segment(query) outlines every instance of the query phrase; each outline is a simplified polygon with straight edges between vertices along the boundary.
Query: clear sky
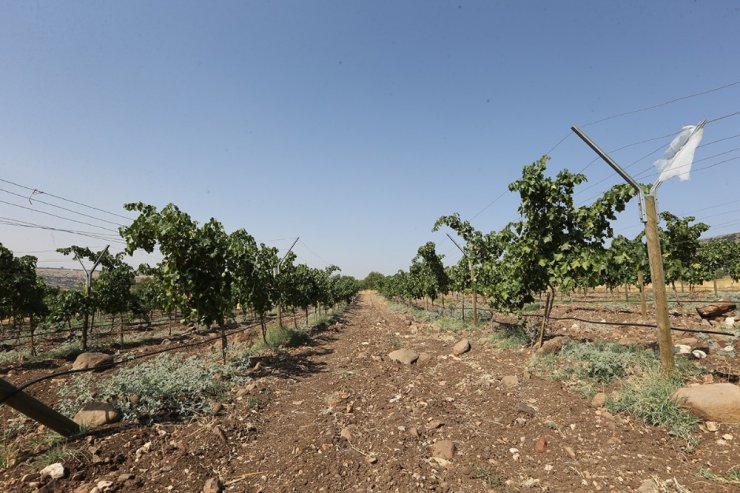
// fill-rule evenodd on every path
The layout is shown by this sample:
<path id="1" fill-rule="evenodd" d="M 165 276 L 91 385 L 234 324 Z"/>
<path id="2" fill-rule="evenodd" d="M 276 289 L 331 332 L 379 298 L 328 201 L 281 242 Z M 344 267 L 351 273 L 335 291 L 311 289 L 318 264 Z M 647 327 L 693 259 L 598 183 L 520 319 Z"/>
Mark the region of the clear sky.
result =
<path id="1" fill-rule="evenodd" d="M 517 197 L 505 192 L 507 184 L 521 175 L 521 167 L 541 157 L 569 133 L 569 127 L 740 81 L 740 3 L 736 1 L 350 1 L 116 1 L 34 1 L 0 1 L 0 178 L 119 213 L 124 202 L 141 201 L 162 206 L 172 201 L 201 222 L 215 216 L 230 231 L 243 226 L 259 240 L 286 249 L 297 235 L 299 260 L 318 267 L 335 262 L 345 273 L 361 277 L 373 269 L 387 274 L 408 266 L 419 245 L 433 239 L 452 262 L 460 256 L 442 233 L 430 233 L 437 216 L 458 211 L 485 232 L 516 219 Z M 657 137 L 663 138 L 613 153 L 624 166 L 669 143 L 682 126 L 740 111 L 740 83 L 721 90 L 584 127 L 606 150 Z M 659 206 L 680 215 L 693 214 L 713 226 L 710 235 L 740 231 L 740 158 L 694 173 L 688 183 L 673 179 L 660 189 Z M 74 266 L 48 250 L 73 243 L 100 246 L 106 241 L 45 230 L 0 224 L 0 241 L 18 253 L 37 252 L 41 266 Z M 29 191 L 0 181 L 0 200 L 95 224 L 97 228 L 0 203 L 0 217 L 78 231 L 98 231 L 113 226 L 7 193 L 29 196 Z M 595 155 L 573 134 L 551 152 L 550 170 L 582 169 Z M 695 169 L 740 156 L 738 137 L 697 150 Z M 585 201 L 620 180 L 599 160 L 585 170 L 592 185 L 575 196 Z M 705 143 L 740 134 L 739 114 L 707 125 Z M 621 215 L 616 230 L 632 237 L 640 230 L 635 207 Z M 48 197 L 44 200 L 115 222 L 123 219 Z M 662 154 L 658 151 L 629 168 L 637 175 Z"/>

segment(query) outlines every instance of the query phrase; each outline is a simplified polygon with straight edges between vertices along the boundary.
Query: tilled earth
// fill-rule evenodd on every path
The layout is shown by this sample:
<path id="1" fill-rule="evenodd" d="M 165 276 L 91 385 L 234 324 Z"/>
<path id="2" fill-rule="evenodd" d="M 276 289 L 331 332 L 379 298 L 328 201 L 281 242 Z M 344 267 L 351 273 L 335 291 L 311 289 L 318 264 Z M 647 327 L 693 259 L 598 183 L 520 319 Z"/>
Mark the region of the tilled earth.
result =
<path id="1" fill-rule="evenodd" d="M 68 462 L 70 476 L 46 486 L 47 490 L 90 492 L 103 480 L 101 491 L 202 492 L 219 479 L 227 491 L 242 492 L 397 492 L 438 491 L 442 492 L 533 491 L 567 492 L 592 491 L 637 491 L 646 481 L 665 482 L 684 487 L 695 493 L 740 491 L 740 487 L 698 477 L 701 468 L 723 473 L 738 464 L 740 428 L 722 424 L 717 432 L 699 431 L 700 445 L 687 453 L 685 440 L 670 436 L 665 429 L 649 426 L 636 419 L 607 413 L 555 381 L 530 375 L 527 366 L 531 353 L 527 350 L 500 350 L 478 340 L 487 334 L 482 330 L 466 333 L 473 350 L 456 357 L 451 352 L 459 337 L 389 310 L 381 297 L 365 292 L 337 323 L 314 333 L 309 345 L 260 358 L 247 384 L 234 389 L 229 400 L 215 414 L 185 423 L 167 423 L 150 426 L 117 425 L 68 445 L 83 452 Z M 38 471 L 23 463 L 4 471 L 0 480 L 0 491 L 33 491 L 22 474 Z M 416 364 L 404 365 L 388 359 L 388 353 L 404 347 L 421 354 Z"/>

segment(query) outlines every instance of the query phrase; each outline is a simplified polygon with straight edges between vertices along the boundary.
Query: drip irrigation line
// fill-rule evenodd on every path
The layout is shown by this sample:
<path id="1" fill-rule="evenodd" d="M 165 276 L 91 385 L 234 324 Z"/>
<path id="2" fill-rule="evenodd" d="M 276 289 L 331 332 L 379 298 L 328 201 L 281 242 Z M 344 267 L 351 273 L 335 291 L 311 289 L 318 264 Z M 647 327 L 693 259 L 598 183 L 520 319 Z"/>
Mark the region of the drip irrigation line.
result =
<path id="1" fill-rule="evenodd" d="M 219 335 L 201 340 L 173 347 L 149 352 L 121 360 L 115 361 L 103 367 L 94 368 L 72 369 L 54 373 L 36 378 L 17 387 L 11 392 L 0 399 L 0 406 L 13 396 L 36 384 L 50 379 L 73 374 L 99 370 L 107 370 L 127 363 L 167 352 L 189 348 L 204 344 L 221 340 L 222 335 Z M 234 330 L 226 333 L 226 337 L 256 327 L 260 326 L 260 321 Z"/>
<path id="2" fill-rule="evenodd" d="M 555 317 L 551 316 L 548 320 L 565 321 L 579 321 L 585 323 L 589 323 L 597 325 L 622 326 L 628 326 L 644 328 L 657 328 L 657 325 L 653 324 L 640 323 L 636 322 L 608 322 L 596 321 L 574 317 Z M 732 333 L 682 327 L 670 327 L 670 330 L 684 332 L 710 334 L 728 336 L 734 337 L 735 335 Z M 520 316 L 527 318 L 542 318 L 545 316 L 541 314 L 523 314 Z"/>
<path id="3" fill-rule="evenodd" d="M 35 332 L 33 335 L 34 338 L 55 334 L 60 335 L 64 335 L 69 333 L 70 329 L 66 327 L 62 328 L 62 329 L 39 332 Z M 24 333 L 19 335 L 0 338 L 0 343 L 7 341 L 25 339 L 30 339 L 31 335 L 28 333 Z M 167 318 L 160 318 L 162 319 L 153 320 L 150 325 L 152 327 L 160 325 L 164 322 L 170 320 Z M 92 326 L 91 329 L 100 329 L 110 327 L 109 323 Z M 126 322 L 125 325 L 129 327 L 142 325 L 142 322 Z M 138 331 L 134 329 L 129 328 L 124 330 L 124 333 Z M 82 329 L 82 326 L 72 328 L 73 331 L 77 331 Z M 17 343 L 16 347 L 22 345 Z M 175 323 L 174 319 L 172 322 Z"/>
<path id="4" fill-rule="evenodd" d="M 590 320 L 577 317 L 558 317 L 550 316 L 548 320 L 563 321 L 578 321 L 584 323 L 589 323 L 597 325 L 620 326 L 647 328 L 657 328 L 657 325 L 637 322 L 606 322 Z M 735 337 L 735 334 L 726 332 L 708 330 L 683 327 L 670 327 L 670 330 L 684 332 L 710 334 Z M 520 314 L 521 317 L 528 318 L 542 318 L 545 316 L 541 314 Z M 491 317 L 490 320 L 495 323 L 504 324 L 509 323 Z"/>

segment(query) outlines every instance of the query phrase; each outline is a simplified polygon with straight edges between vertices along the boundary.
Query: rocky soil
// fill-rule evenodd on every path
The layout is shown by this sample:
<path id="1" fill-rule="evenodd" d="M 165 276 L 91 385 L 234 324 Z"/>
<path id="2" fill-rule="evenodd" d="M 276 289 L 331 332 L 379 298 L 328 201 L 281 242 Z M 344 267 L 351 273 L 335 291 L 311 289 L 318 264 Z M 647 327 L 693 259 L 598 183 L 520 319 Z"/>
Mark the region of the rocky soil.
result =
<path id="1" fill-rule="evenodd" d="M 482 342 L 486 330 L 466 332 L 467 344 L 461 342 L 462 337 L 390 311 L 381 297 L 365 292 L 337 323 L 315 333 L 309 345 L 258 358 L 249 382 L 235 389 L 225 403 L 214 405 L 214 413 L 188 422 L 162 423 L 148 426 L 118 423 L 66 445 L 78 452 L 61 461 L 64 469 L 40 476 L 32 457 L 1 472 L 0 492 L 65 491 L 82 493 L 112 491 L 189 492 L 374 492 L 516 492 L 657 491 L 732 492 L 740 487 L 699 477 L 702 468 L 723 473 L 739 463 L 740 426 L 723 424 L 697 430 L 701 443 L 690 452 L 685 441 L 628 416 L 614 415 L 556 382 L 528 372 L 529 350 L 501 350 Z"/>

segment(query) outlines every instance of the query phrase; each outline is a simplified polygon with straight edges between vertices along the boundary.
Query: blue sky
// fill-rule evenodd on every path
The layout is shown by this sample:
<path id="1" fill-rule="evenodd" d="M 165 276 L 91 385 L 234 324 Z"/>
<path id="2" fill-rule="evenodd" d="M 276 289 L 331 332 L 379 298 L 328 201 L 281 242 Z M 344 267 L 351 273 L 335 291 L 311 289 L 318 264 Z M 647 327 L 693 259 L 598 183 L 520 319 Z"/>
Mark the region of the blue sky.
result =
<path id="1" fill-rule="evenodd" d="M 298 259 L 318 267 L 334 262 L 350 275 L 363 276 L 372 269 L 387 273 L 407 267 L 417 248 L 431 238 L 453 262 L 460 256 L 442 233 L 430 233 L 436 217 L 458 211 L 485 232 L 516 219 L 517 196 L 503 194 L 508 183 L 520 176 L 521 167 L 541 157 L 576 125 L 740 81 L 740 4 L 734 1 L 574 2 L 473 2 L 459 1 L 113 2 L 74 1 L 0 2 L 0 178 L 117 212 L 126 201 L 142 201 L 162 206 L 172 201 L 200 221 L 216 216 L 229 231 L 243 226 L 258 239 L 285 249 L 299 234 Z M 606 149 L 678 132 L 682 126 L 740 111 L 740 85 L 583 128 Z M 670 181 L 660 189 L 659 206 L 680 215 L 694 214 L 712 226 L 711 235 L 740 231 L 740 159 L 695 173 L 689 182 Z M 74 242 L 99 246 L 106 242 L 57 232 L 0 225 L 0 242 L 18 252 L 36 251 L 42 266 L 74 266 L 48 250 Z M 572 134 L 552 151 L 551 170 L 582 169 L 594 154 Z M 54 227 L 90 231 L 97 229 L 0 203 L 0 216 Z M 739 156 L 740 137 L 698 149 L 696 160 L 728 152 L 695 164 L 696 168 Z M 620 180 L 600 161 L 585 169 L 591 183 L 609 179 L 575 195 L 585 201 Z M 740 134 L 740 115 L 707 125 L 704 142 Z M 669 136 L 613 154 L 625 166 L 670 141 Z M 640 228 L 634 205 L 618 219 L 616 230 L 632 237 Z M 650 168 L 660 151 L 631 166 L 631 172 Z M 121 219 L 54 200 L 61 205 L 115 221 Z M 0 200 L 30 206 L 25 199 L 0 191 Z M 89 221 L 37 202 L 32 207 Z M 25 195 L 29 192 L 2 182 L 0 188 Z"/>

